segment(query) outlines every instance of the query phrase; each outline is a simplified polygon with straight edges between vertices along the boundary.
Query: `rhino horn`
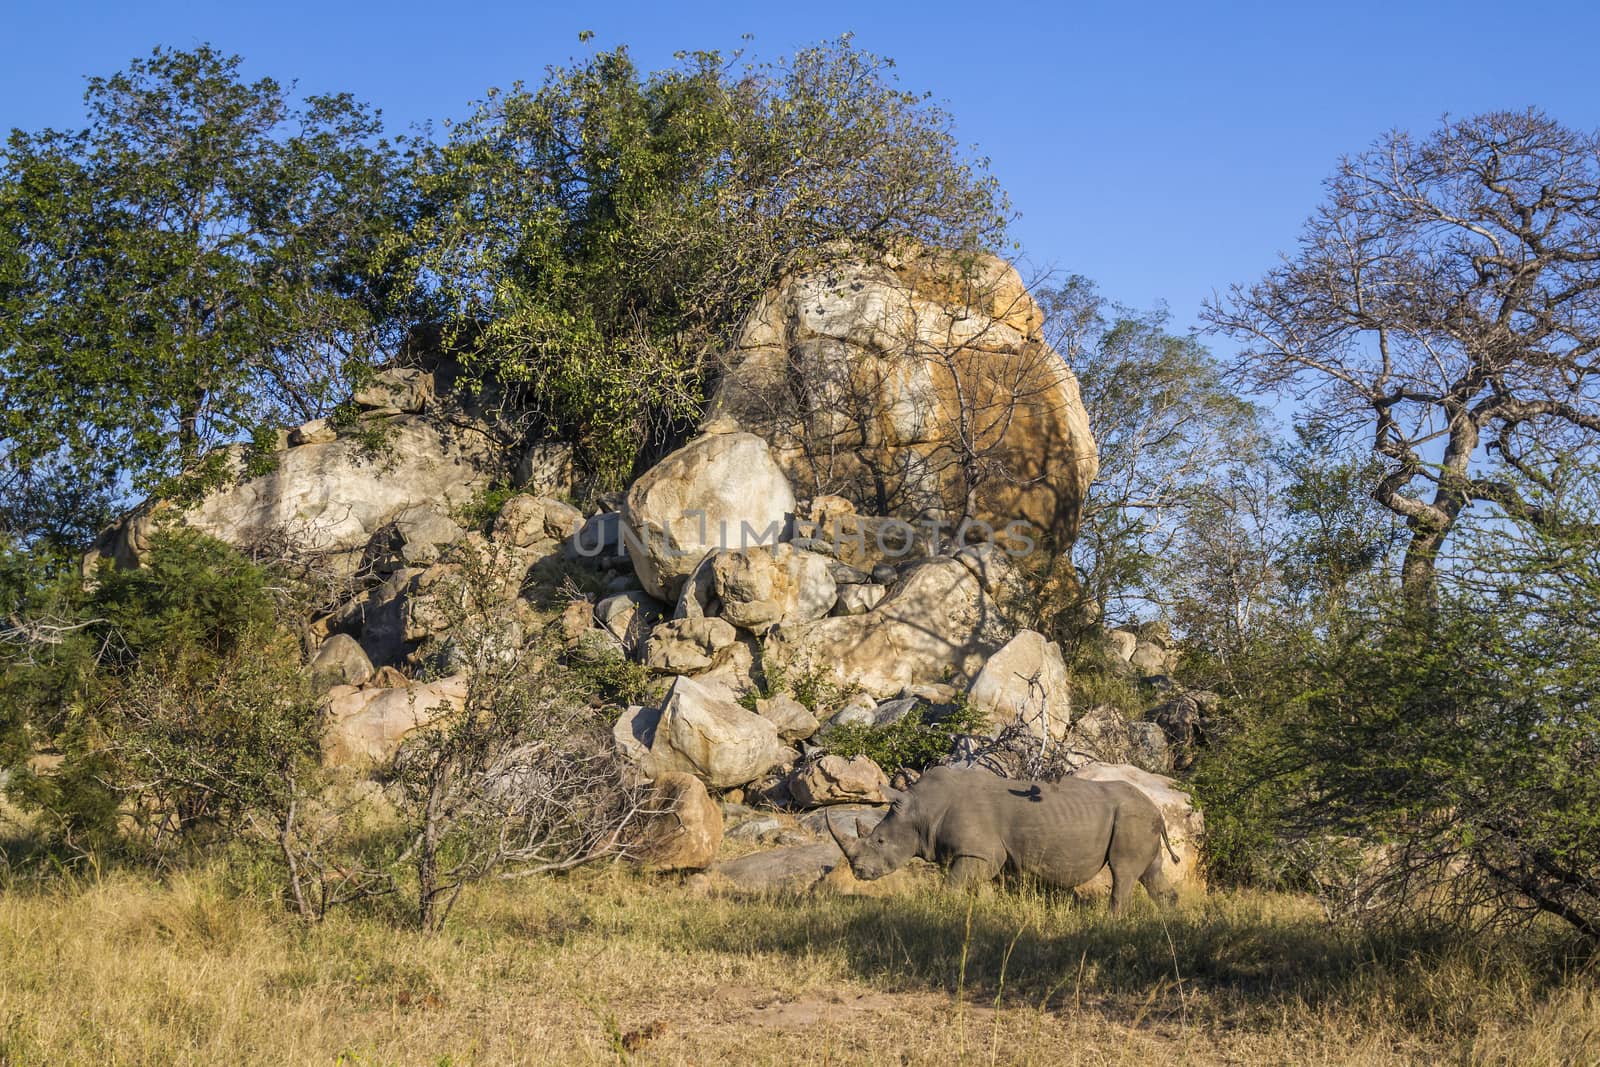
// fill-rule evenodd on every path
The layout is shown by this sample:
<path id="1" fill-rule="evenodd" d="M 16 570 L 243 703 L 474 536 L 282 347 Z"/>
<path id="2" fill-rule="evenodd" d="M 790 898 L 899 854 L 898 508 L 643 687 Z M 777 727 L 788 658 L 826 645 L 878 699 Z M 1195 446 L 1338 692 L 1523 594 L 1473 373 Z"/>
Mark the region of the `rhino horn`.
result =
<path id="1" fill-rule="evenodd" d="M 867 824 L 863 818 L 859 816 L 856 819 L 856 824 L 857 838 L 858 842 L 866 839 L 872 832 L 874 827 Z"/>
<path id="2" fill-rule="evenodd" d="M 836 827 L 832 818 L 829 814 L 824 819 L 829 832 L 836 844 L 847 859 L 853 862 L 854 854 L 859 847 L 859 841 L 853 844 L 845 840 L 840 834 Z"/>

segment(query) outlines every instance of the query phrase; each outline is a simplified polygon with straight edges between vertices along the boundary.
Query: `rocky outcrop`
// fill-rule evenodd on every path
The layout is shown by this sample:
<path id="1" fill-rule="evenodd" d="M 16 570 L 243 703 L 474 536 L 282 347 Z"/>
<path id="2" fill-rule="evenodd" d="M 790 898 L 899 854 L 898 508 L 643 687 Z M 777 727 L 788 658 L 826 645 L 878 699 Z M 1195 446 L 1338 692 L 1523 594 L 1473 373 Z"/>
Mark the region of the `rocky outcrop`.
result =
<path id="1" fill-rule="evenodd" d="M 976 677 L 986 660 L 1006 642 L 1007 628 L 1000 612 L 999 597 L 1009 572 L 1003 558 L 996 550 L 970 550 L 913 564 L 874 609 L 858 615 L 836 616 L 778 631 L 765 650 L 775 664 L 797 673 L 826 672 L 843 685 L 856 687 L 875 698 L 892 698 L 911 686 L 957 678 L 968 681 Z"/>
<path id="2" fill-rule="evenodd" d="M 157 521 L 169 519 L 238 546 L 274 546 L 321 558 L 331 570 L 354 573 L 374 535 L 409 509 L 444 511 L 467 503 L 500 473 L 504 460 L 482 431 L 447 425 L 427 415 L 405 414 L 383 421 L 375 444 L 362 435 L 320 437 L 276 453 L 272 471 L 227 485 L 186 508 L 165 500 L 145 506 L 104 533 L 84 563 L 90 569 L 101 558 L 113 559 L 119 566 L 138 566 Z"/>
<path id="3" fill-rule="evenodd" d="M 765 441 L 749 433 L 729 432 L 728 426 L 716 426 L 643 474 L 628 491 L 622 514 L 633 535 L 623 540 L 644 591 L 661 600 L 674 601 L 683 583 L 709 552 L 780 541 L 792 519 L 796 501 L 788 480 L 775 462 Z"/>
<path id="4" fill-rule="evenodd" d="M 1037 736 L 1060 741 L 1069 735 L 1071 723 L 1071 700 L 1069 676 L 1059 646 L 1032 630 L 1022 630 L 986 662 L 967 693 L 973 705 L 985 710 L 998 728 L 1019 721 Z"/>
<path id="5" fill-rule="evenodd" d="M 727 362 L 711 411 L 770 441 L 778 462 L 803 494 L 841 493 L 875 514 L 911 517 L 964 514 L 969 494 L 977 504 L 972 514 L 999 527 L 1020 518 L 1066 545 L 1076 533 L 1082 502 L 1099 463 L 1075 376 L 1042 338 L 1043 315 L 1013 267 L 990 257 L 960 258 L 929 252 L 913 252 L 872 263 L 844 262 L 791 277 L 760 301 Z"/>

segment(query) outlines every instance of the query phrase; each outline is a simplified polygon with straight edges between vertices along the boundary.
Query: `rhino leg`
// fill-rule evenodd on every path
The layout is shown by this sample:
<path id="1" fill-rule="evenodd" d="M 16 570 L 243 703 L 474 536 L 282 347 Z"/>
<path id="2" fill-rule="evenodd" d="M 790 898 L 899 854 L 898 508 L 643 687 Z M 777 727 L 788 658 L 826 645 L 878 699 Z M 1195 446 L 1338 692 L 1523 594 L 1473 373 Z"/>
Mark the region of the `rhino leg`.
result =
<path id="1" fill-rule="evenodd" d="M 1111 915 L 1117 915 L 1124 911 L 1131 898 L 1137 875 L 1125 866 L 1113 862 L 1111 866 L 1112 880 L 1112 889 L 1110 899 L 1109 908 Z"/>
<path id="2" fill-rule="evenodd" d="M 1170 906 L 1176 902 L 1177 892 L 1165 878 L 1163 858 L 1158 854 L 1151 862 L 1139 879 L 1144 886 L 1151 899 L 1163 907 Z"/>
<path id="3" fill-rule="evenodd" d="M 975 889 L 993 880 L 1000 871 L 1000 865 L 980 857 L 964 855 L 958 857 L 950 864 L 946 876 L 945 884 L 947 888 L 962 891 Z"/>

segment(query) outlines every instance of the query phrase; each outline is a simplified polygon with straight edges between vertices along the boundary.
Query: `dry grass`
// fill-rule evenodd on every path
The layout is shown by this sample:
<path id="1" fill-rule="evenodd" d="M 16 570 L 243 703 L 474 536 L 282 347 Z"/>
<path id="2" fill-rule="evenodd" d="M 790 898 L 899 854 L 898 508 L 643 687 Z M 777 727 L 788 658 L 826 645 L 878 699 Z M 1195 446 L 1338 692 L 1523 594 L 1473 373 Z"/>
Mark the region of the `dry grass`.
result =
<path id="1" fill-rule="evenodd" d="M 1372 1064 L 1413 1063 L 1585 1064 L 1600 1061 L 1600 1002 L 1591 974 L 1564 972 L 1556 942 L 1497 951 L 1488 943 L 1439 943 L 1421 935 L 1361 939 L 1331 931 L 1302 900 L 1225 892 L 1188 900 L 1164 919 L 1148 909 L 1118 922 L 1095 906 L 1025 894 L 891 898 L 811 897 L 767 902 L 694 896 L 680 884 L 615 871 L 481 888 L 464 903 L 446 934 L 432 938 L 399 926 L 393 917 L 349 914 L 306 928 L 214 867 L 159 883 L 143 875 L 113 874 L 88 884 L 15 885 L 0 894 L 0 1064 L 143 1063 L 313 1064 L 704 1063 Z"/>

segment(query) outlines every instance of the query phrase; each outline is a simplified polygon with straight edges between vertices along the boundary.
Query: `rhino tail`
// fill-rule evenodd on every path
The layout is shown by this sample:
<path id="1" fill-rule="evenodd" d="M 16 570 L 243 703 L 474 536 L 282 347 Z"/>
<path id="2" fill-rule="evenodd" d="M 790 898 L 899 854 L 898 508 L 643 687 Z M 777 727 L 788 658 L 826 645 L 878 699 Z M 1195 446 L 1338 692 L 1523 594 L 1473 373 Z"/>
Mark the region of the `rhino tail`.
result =
<path id="1" fill-rule="evenodd" d="M 1174 849 L 1170 841 L 1165 817 L 1158 812 L 1161 839 L 1174 866 L 1181 864 L 1181 859 Z"/>

